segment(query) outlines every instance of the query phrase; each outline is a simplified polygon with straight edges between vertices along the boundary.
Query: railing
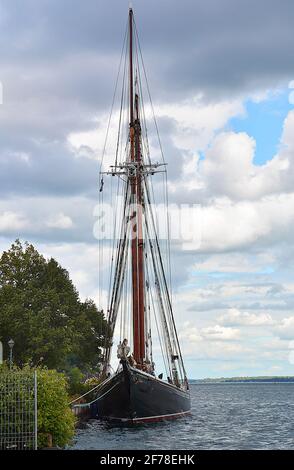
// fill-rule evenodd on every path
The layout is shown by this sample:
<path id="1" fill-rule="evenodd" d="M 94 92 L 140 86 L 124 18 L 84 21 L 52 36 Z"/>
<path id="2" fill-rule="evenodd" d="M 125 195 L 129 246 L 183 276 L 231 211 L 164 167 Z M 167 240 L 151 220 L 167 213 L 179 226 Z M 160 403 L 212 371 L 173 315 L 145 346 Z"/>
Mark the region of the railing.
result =
<path id="1" fill-rule="evenodd" d="M 22 450 L 37 449 L 37 373 L 29 371 L 13 371 L 0 371 L 0 450 Z"/>

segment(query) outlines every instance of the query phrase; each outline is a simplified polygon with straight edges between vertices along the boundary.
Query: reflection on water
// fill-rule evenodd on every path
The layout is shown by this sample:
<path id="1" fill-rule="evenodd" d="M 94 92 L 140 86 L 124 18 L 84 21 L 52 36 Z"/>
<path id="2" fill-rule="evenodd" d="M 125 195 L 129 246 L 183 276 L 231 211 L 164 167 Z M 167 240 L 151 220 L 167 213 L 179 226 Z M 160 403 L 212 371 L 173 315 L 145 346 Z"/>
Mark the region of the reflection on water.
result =
<path id="1" fill-rule="evenodd" d="M 152 450 L 160 449 L 164 450 L 219 449 L 294 449 L 294 384 L 246 384 L 219 384 L 191 385 L 192 411 L 192 416 L 174 421 L 126 428 L 112 426 L 92 419 L 84 428 L 78 430 L 72 449 L 129 449 Z"/>

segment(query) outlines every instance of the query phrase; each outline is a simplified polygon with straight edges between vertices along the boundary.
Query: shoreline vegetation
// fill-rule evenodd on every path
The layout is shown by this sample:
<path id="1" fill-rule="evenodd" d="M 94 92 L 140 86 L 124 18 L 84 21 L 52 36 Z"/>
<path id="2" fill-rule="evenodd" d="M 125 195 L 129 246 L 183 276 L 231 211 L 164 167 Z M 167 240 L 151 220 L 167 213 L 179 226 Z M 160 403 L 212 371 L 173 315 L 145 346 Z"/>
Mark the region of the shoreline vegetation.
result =
<path id="1" fill-rule="evenodd" d="M 23 243 L 17 239 L 0 257 L 0 340 L 3 345 L 4 364 L 0 366 L 0 387 L 5 373 L 28 374 L 37 369 L 38 391 L 38 444 L 40 448 L 53 446 L 62 448 L 73 439 L 76 419 L 69 405 L 73 399 L 81 396 L 99 382 L 98 376 L 101 370 L 102 350 L 107 344 L 109 333 L 109 328 L 103 311 L 98 309 L 94 301 L 90 299 L 82 300 L 67 271 L 53 258 L 47 259 L 39 253 L 33 245 L 27 242 Z M 17 408 L 21 402 L 21 397 L 11 397 L 7 394 L 5 403 L 13 399 L 13 406 Z M 13 353 L 9 350 L 8 343 L 11 338 L 14 342 Z M 12 423 L 3 423 L 8 426 Z"/>
<path id="2" fill-rule="evenodd" d="M 0 367 L 0 409 L 15 410 L 15 417 L 11 420 L 1 420 L 0 427 L 0 436 L 21 434 L 25 428 L 26 419 L 26 413 L 31 413 L 32 409 L 28 402 L 28 394 L 32 393 L 27 384 L 29 383 L 35 371 L 37 372 L 37 398 L 38 408 L 37 412 L 38 434 L 38 448 L 63 448 L 73 440 L 77 423 L 77 419 L 74 415 L 69 405 L 70 396 L 68 392 L 69 388 L 68 378 L 62 373 L 55 370 L 48 369 L 42 366 L 32 367 L 28 364 L 20 368 L 16 366 L 10 368 L 8 364 L 4 362 Z M 15 384 L 13 389 L 7 389 L 7 383 Z M 11 375 L 11 382 L 7 382 L 7 376 Z"/>
<path id="3" fill-rule="evenodd" d="M 230 384 L 235 383 L 294 383 L 294 376 L 255 376 L 250 377 L 249 375 L 244 377 L 226 377 L 214 378 L 194 379 L 190 379 L 189 382 L 191 385 L 198 384 L 222 384 L 226 383 Z"/>

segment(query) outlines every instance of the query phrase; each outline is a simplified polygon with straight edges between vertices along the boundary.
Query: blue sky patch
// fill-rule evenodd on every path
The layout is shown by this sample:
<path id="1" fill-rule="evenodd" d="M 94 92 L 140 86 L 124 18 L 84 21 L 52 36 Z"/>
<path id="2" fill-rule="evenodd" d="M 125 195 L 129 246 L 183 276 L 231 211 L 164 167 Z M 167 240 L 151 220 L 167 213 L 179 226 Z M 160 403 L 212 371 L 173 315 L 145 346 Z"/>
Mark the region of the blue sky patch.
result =
<path id="1" fill-rule="evenodd" d="M 229 128 L 235 132 L 245 132 L 250 136 L 254 138 L 256 142 L 256 151 L 254 159 L 255 165 L 262 165 L 273 158 L 278 150 L 284 121 L 288 113 L 292 107 L 289 102 L 289 90 L 288 88 L 277 94 L 273 94 L 267 99 L 258 103 L 248 100 L 245 104 L 246 115 L 243 117 L 238 117 L 232 118 L 229 122 Z"/>

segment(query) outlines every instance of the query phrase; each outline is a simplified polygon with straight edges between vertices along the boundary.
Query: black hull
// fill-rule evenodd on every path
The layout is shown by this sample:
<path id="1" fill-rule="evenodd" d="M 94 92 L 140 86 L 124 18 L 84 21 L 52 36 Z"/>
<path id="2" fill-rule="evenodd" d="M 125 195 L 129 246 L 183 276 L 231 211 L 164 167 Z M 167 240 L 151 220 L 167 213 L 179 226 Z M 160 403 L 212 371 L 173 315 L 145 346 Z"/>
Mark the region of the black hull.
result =
<path id="1" fill-rule="evenodd" d="M 97 397 L 90 405 L 91 417 L 119 423 L 123 423 L 130 424 L 152 422 L 178 418 L 186 415 L 190 413 L 190 396 L 189 391 L 185 391 L 152 376 L 144 373 L 125 364 L 123 370 L 106 380 L 99 390 Z"/>

